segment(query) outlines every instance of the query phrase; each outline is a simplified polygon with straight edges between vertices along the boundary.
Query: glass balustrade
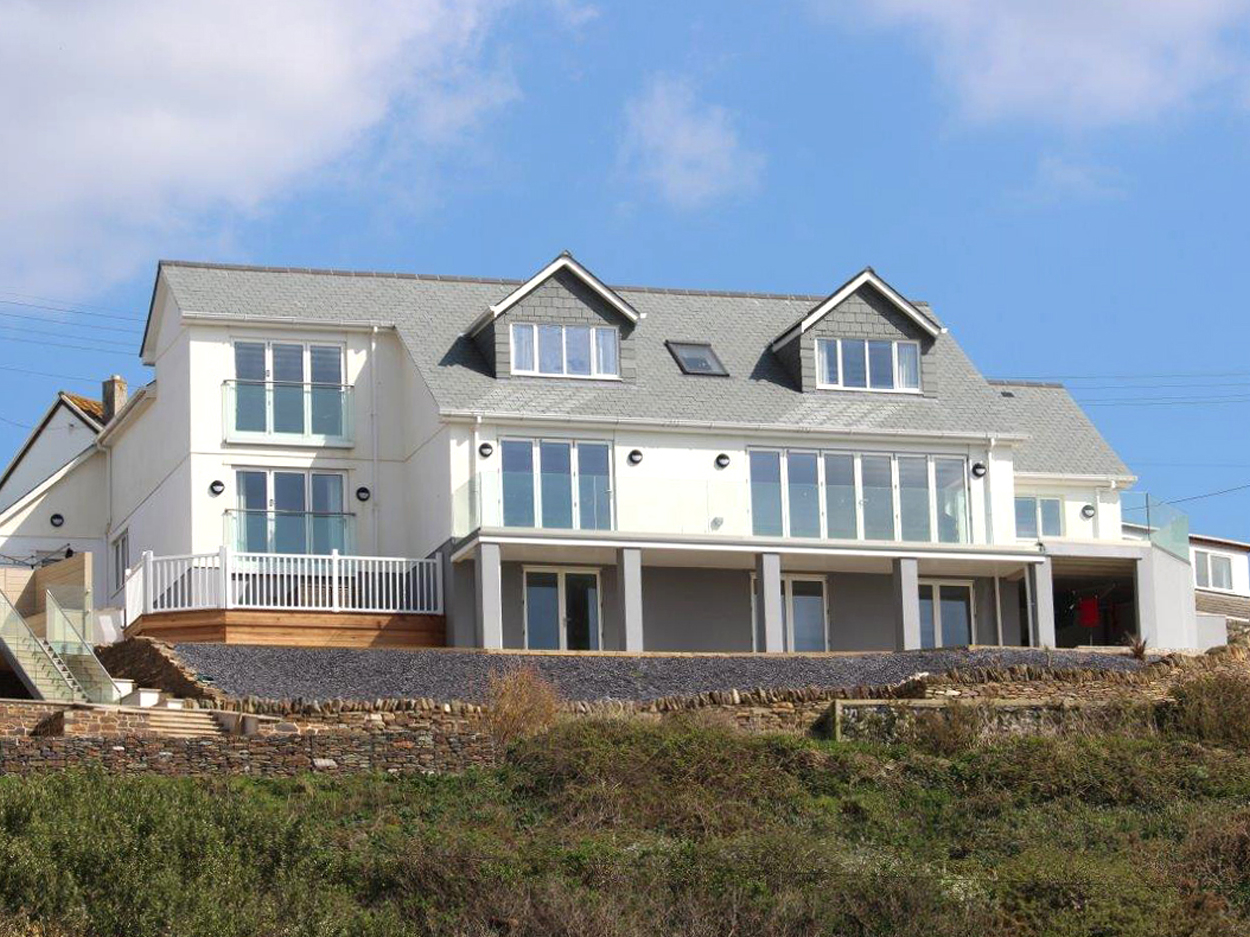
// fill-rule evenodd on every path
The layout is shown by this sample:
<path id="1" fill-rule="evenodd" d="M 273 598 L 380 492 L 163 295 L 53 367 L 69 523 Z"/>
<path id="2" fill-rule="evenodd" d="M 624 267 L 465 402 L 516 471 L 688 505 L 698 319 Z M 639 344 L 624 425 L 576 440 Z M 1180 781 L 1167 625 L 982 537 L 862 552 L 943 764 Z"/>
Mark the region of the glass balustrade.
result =
<path id="1" fill-rule="evenodd" d="M 346 513 L 296 512 L 234 509 L 225 512 L 226 523 L 225 542 L 241 552 L 327 555 L 336 550 L 341 553 L 350 554 L 355 552 L 355 514 Z"/>
<path id="2" fill-rule="evenodd" d="M 353 388 L 349 385 L 228 380 L 223 384 L 223 422 L 227 442 L 264 442 L 292 444 L 349 446 L 353 441 L 352 412 Z"/>
<path id="3" fill-rule="evenodd" d="M 1140 534 L 1156 546 L 1177 557 L 1188 562 L 1190 558 L 1189 545 L 1189 518 L 1183 511 L 1144 492 L 1127 491 L 1120 494 L 1121 511 L 1126 535 Z"/>

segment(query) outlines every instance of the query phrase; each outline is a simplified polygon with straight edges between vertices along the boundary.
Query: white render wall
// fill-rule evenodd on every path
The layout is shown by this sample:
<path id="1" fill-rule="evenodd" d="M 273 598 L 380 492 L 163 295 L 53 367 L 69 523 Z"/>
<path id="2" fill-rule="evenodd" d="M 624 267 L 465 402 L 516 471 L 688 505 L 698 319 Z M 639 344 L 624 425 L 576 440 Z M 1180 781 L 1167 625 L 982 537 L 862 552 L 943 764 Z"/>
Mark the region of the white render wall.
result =
<path id="1" fill-rule="evenodd" d="M 1042 498 L 1058 498 L 1062 500 L 1063 522 L 1063 539 L 1093 541 L 1124 540 L 1119 491 L 1106 486 L 1098 486 L 1086 481 L 1077 481 L 1058 478 L 1042 478 L 1031 476 L 1017 476 L 1014 481 L 1015 495 Z M 1089 519 L 1082 516 L 1082 510 L 1087 504 L 1095 507 L 1095 518 Z M 1010 518 L 1014 537 L 1015 517 L 1013 499 Z"/>
<path id="2" fill-rule="evenodd" d="M 1191 565 L 1195 564 L 1194 555 L 1195 551 L 1203 551 L 1212 555 L 1226 557 L 1231 561 L 1232 583 L 1233 590 L 1229 591 L 1203 587 L 1208 591 L 1245 596 L 1250 596 L 1250 554 L 1243 550 L 1201 542 L 1191 543 L 1190 548 Z"/>
<path id="3" fill-rule="evenodd" d="M 59 398 L 51 416 L 0 489 L 0 511 L 15 503 L 20 497 L 30 491 L 79 454 L 94 445 L 95 432 Z"/>

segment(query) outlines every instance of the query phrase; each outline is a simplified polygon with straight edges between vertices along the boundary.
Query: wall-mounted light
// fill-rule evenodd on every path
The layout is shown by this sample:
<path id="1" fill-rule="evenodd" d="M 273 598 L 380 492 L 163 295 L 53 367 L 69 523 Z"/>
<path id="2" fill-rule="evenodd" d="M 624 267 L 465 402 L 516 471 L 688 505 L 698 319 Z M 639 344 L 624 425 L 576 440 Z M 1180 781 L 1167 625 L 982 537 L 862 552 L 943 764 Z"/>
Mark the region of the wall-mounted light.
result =
<path id="1" fill-rule="evenodd" d="M 358 501 L 365 502 L 371 498 L 371 492 L 369 488 L 364 486 L 356 488 L 355 495 Z"/>
<path id="2" fill-rule="evenodd" d="M 628 462 L 632 465 L 637 465 L 641 463 L 643 459 L 643 455 L 642 451 L 638 449 L 633 449 L 628 455 Z"/>
<path id="3" fill-rule="evenodd" d="M 1096 508 L 1091 504 L 1085 504 L 1080 511 L 1082 517 L 1087 520 L 1092 520 L 1096 514 Z"/>
<path id="4" fill-rule="evenodd" d="M 482 442 L 478 448 L 479 455 L 483 458 L 488 458 L 493 454 L 494 448 L 493 444 L 489 442 Z"/>
<path id="5" fill-rule="evenodd" d="M 972 465 L 971 470 L 973 476 L 977 478 L 983 478 L 987 473 L 987 468 L 985 464 L 981 462 L 977 462 Z"/>
<path id="6" fill-rule="evenodd" d="M 209 486 L 209 491 L 211 495 L 215 497 L 221 495 L 225 490 L 225 486 L 224 482 L 218 479 L 211 482 Z"/>
<path id="7" fill-rule="evenodd" d="M 54 513 L 50 519 L 51 526 L 58 528 L 64 525 L 65 520 L 62 514 L 58 513 Z"/>
<path id="8" fill-rule="evenodd" d="M 715 461 L 716 466 L 721 469 L 728 467 L 731 461 L 730 456 L 725 453 L 721 453 L 716 456 Z"/>

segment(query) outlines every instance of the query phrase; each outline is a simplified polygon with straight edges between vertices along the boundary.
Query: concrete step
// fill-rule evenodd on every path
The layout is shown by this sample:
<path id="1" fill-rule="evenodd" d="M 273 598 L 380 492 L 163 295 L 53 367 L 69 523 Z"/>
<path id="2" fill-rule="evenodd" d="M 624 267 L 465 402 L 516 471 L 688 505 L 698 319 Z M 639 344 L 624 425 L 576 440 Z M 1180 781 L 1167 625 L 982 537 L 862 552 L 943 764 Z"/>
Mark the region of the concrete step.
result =
<path id="1" fill-rule="evenodd" d="M 200 711 L 183 711 L 152 708 L 147 713 L 149 728 L 159 734 L 172 737 L 198 737 L 223 735 L 224 731 L 216 719 L 211 713 Z"/>

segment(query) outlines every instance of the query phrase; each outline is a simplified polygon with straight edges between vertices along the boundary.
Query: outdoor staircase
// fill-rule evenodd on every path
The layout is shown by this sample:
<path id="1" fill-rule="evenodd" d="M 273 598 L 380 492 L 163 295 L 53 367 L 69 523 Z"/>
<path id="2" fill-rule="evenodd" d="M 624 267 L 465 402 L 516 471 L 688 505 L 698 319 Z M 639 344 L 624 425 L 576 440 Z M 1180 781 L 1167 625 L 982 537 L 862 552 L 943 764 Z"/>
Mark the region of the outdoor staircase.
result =
<path id="1" fill-rule="evenodd" d="M 46 640 L 37 637 L 29 632 L 4 636 L 5 654 L 11 667 L 35 698 L 52 701 L 79 702 L 88 702 L 88 696 L 63 659 L 57 654 Z"/>
<path id="2" fill-rule="evenodd" d="M 168 709 L 155 707 L 145 710 L 149 724 L 149 731 L 164 737 L 177 738 L 200 738 L 221 736 L 226 734 L 224 729 L 212 713 L 200 710 Z"/>

